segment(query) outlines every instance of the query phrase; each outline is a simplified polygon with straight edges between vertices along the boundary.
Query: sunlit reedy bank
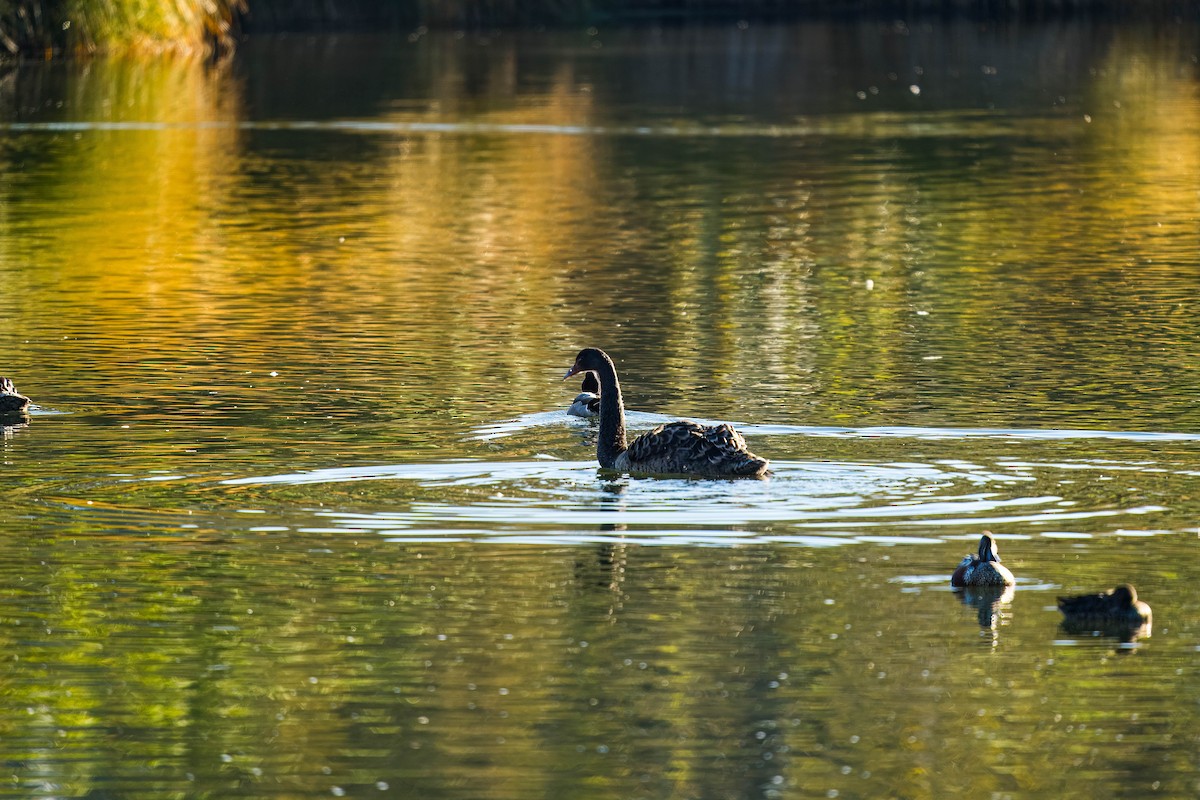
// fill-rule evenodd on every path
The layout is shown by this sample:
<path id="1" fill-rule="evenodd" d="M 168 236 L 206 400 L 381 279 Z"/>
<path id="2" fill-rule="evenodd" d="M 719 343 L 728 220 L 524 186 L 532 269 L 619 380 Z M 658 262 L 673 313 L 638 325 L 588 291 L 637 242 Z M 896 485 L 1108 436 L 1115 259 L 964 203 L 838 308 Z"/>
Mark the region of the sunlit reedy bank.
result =
<path id="1" fill-rule="evenodd" d="M 207 55 L 231 47 L 234 22 L 245 9 L 245 0 L 0 0 L 0 48 L 11 55 L 20 54 L 37 57 L 72 56 L 96 52 L 149 53 L 169 52 Z"/>

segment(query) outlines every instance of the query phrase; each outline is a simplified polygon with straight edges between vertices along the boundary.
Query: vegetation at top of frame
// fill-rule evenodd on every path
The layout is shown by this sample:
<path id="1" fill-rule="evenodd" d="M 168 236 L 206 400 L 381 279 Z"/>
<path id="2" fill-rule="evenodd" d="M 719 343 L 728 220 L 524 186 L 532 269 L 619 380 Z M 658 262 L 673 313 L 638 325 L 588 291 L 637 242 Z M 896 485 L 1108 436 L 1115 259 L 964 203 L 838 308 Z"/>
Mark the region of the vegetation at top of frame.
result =
<path id="1" fill-rule="evenodd" d="M 922 15 L 948 15 L 987 20 L 1048 17 L 1080 13 L 1116 16 L 1151 14 L 1158 17 L 1193 16 L 1197 11 L 1185 0 L 951 0 L 249 0 L 249 8 L 242 21 L 246 32 L 293 30 L 336 30 L 419 26 L 459 28 L 515 27 L 537 25 L 618 24 L 662 24 L 727 20 L 875 16 L 890 20 Z"/>
<path id="2" fill-rule="evenodd" d="M 0 0 L 0 54 L 52 57 L 102 51 L 176 51 L 209 53 L 231 48 L 235 31 L 336 30 L 417 26 L 469 28 L 506 26 L 701 21 L 741 18 L 790 18 L 869 14 L 901 18 L 924 14 L 945 14 L 991 19 L 1049 16 L 1082 12 L 1122 15 L 1152 13 L 1160 17 L 1195 16 L 1196 8 L 1183 0 L 865 0 Z"/>
<path id="3" fill-rule="evenodd" d="M 0 52 L 41 56 L 76 55 L 98 51 L 166 51 L 209 52 L 228 48 L 237 17 L 246 10 L 244 0 L 0 0 Z"/>

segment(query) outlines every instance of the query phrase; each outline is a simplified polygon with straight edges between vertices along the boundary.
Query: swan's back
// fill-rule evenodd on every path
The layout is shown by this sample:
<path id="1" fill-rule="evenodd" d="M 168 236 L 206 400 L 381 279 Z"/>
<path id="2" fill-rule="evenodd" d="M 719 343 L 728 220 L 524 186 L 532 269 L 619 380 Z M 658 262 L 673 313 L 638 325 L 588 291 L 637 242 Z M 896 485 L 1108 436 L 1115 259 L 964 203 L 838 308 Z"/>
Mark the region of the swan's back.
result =
<path id="1" fill-rule="evenodd" d="M 742 477 L 763 475 L 770 463 L 749 451 L 743 437 L 729 424 L 706 426 L 690 421 L 679 421 L 661 425 L 633 441 L 625 452 L 618 457 L 616 468 L 634 472 Z"/>

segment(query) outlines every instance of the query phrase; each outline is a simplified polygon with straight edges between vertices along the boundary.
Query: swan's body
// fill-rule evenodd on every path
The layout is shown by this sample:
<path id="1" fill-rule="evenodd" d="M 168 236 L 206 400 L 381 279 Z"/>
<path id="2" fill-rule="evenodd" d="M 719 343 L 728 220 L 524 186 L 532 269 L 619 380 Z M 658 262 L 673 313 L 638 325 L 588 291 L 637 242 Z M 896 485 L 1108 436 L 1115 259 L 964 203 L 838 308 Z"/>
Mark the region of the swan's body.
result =
<path id="1" fill-rule="evenodd" d="M 583 372 L 595 373 L 600 385 L 599 409 L 600 427 L 597 443 L 597 458 L 601 467 L 635 473 L 662 474 L 687 474 L 709 477 L 758 477 L 767 470 L 769 462 L 750 452 L 742 436 L 728 424 L 705 426 L 691 421 L 679 421 L 661 425 L 627 444 L 622 396 L 613 361 L 602 351 L 591 347 L 580 352 L 573 366 L 564 378 Z"/>
<path id="2" fill-rule="evenodd" d="M 956 588 L 992 586 L 1000 587 L 1015 585 L 1015 577 L 1001 562 L 995 541 L 991 534 L 985 532 L 981 537 L 977 554 L 967 555 L 962 561 L 951 576 L 951 585 Z"/>
<path id="3" fill-rule="evenodd" d="M 30 403 L 29 398 L 17 392 L 11 379 L 4 377 L 0 377 L 0 418 L 8 418 L 25 417 Z"/>
<path id="4" fill-rule="evenodd" d="M 1135 627 L 1150 624 L 1152 620 L 1151 607 L 1145 602 L 1138 600 L 1136 590 L 1132 585 L 1123 584 L 1105 592 L 1094 594 L 1069 597 L 1057 597 L 1058 606 L 1065 618 L 1064 623 L 1080 627 L 1092 626 L 1101 629 L 1111 626 L 1124 625 Z"/>
<path id="5" fill-rule="evenodd" d="M 600 406 L 599 384 L 594 374 L 589 372 L 584 375 L 581 387 L 581 391 L 574 399 L 571 405 L 567 410 L 568 414 L 581 417 L 594 417 L 598 415 Z"/>

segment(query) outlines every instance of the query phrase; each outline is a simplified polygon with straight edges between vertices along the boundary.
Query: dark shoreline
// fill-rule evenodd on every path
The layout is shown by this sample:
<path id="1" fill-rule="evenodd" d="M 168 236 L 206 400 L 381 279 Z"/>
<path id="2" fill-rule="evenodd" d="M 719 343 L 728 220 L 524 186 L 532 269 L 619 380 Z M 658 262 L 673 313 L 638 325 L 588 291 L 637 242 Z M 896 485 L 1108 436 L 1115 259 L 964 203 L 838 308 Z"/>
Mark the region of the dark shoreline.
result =
<path id="1" fill-rule="evenodd" d="M 916 0 L 854 0 L 836 3 L 825 0 L 666 0 L 639 2 L 635 0 L 571 0 L 546 0 L 501 2 L 416 0 L 399 3 L 381 3 L 374 0 L 343 0 L 333 3 L 316 0 L 249 0 L 249 8 L 239 21 L 245 33 L 300 32 L 420 27 L 476 30 L 490 28 L 659 25 L 853 19 L 873 18 L 881 20 L 964 19 L 985 22 L 1032 21 L 1074 18 L 1121 21 L 1168 21 L 1200 18 L 1200 5 L 1174 0 L 1146 0 L 1137 3 L 1118 0 Z"/>
<path id="2" fill-rule="evenodd" d="M 883 21 L 964 20 L 993 23 L 1082 19 L 1094 21 L 1167 23 L 1200 18 L 1200 5 L 1179 0 L 901 0 L 633 0 L 307 0 L 221 0 L 215 3 L 192 2 L 187 15 L 179 15 L 169 24 L 146 24 L 136 5 L 120 0 L 107 4 L 86 0 L 69 6 L 65 0 L 0 0 L 0 55 L 41 59 L 103 51 L 204 51 L 213 53 L 232 49 L 240 35 L 295 32 L 408 31 L 427 29 L 470 30 L 561 28 L 602 26 L 660 26 L 872 19 Z"/>

